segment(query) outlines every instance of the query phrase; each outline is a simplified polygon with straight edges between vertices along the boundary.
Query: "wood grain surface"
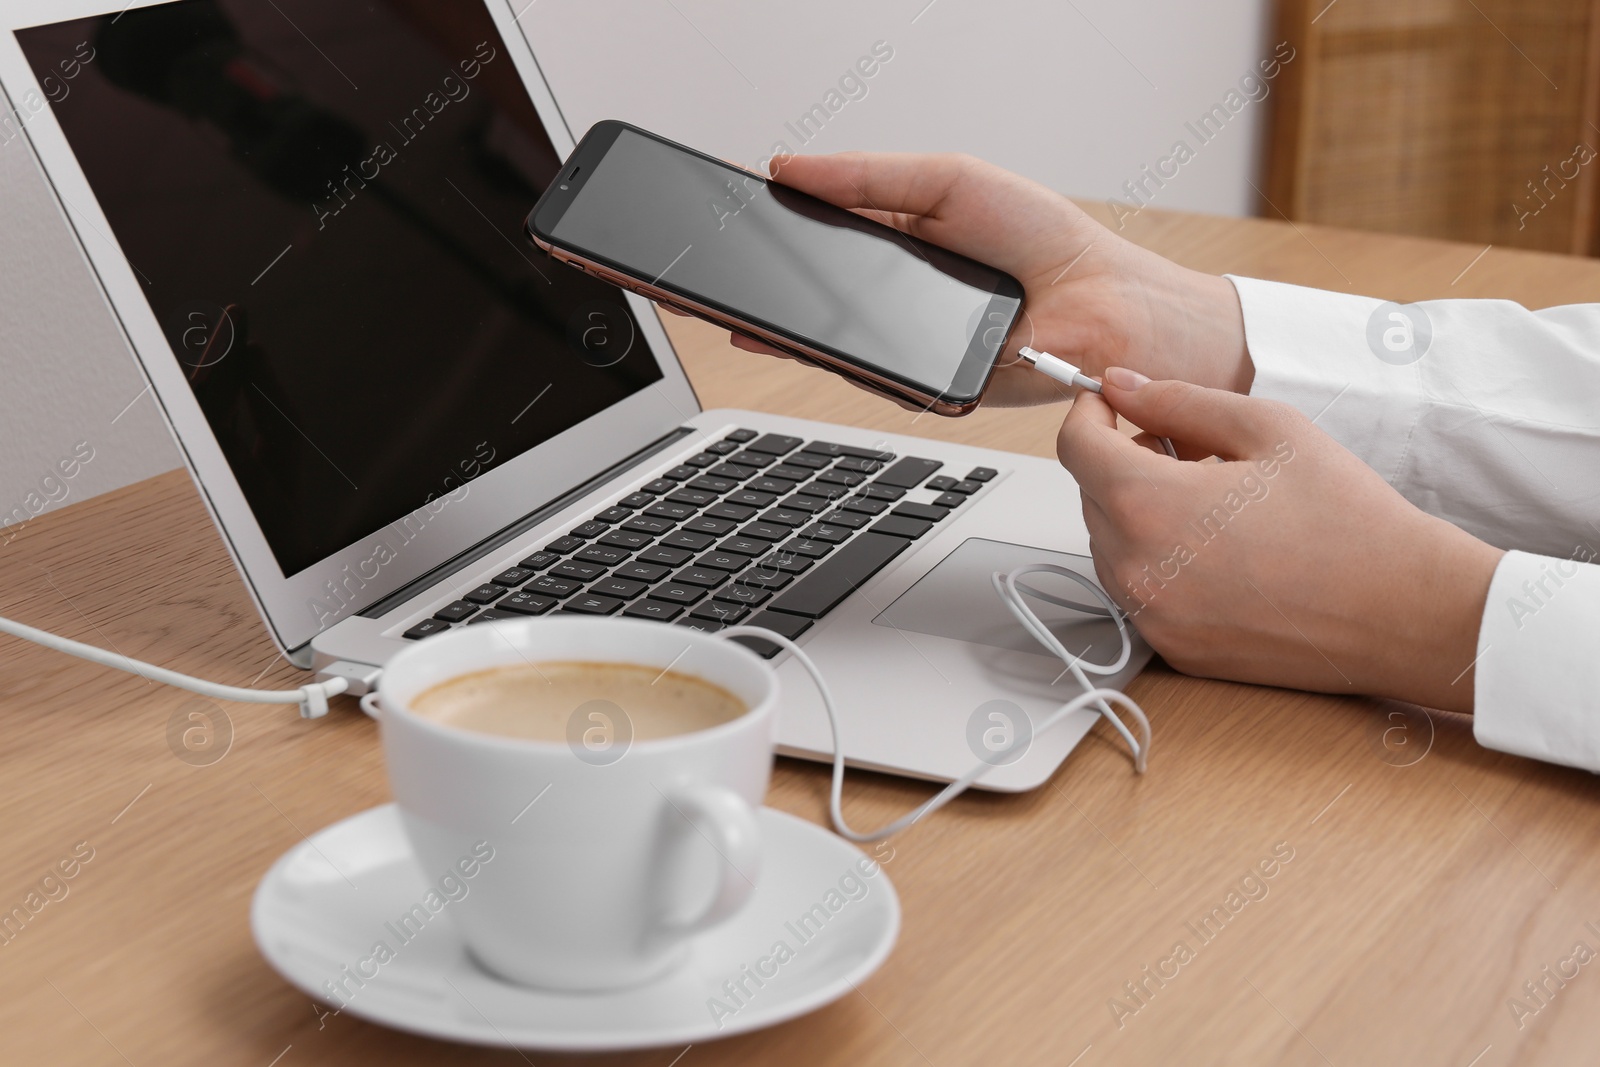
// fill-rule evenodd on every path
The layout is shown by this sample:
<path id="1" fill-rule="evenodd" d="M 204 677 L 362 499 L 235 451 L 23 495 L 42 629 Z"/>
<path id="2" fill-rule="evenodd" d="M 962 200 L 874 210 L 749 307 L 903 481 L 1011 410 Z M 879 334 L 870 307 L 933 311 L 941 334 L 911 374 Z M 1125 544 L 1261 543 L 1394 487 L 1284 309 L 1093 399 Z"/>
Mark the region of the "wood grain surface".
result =
<path id="1" fill-rule="evenodd" d="M 583 1059 L 456 1046 L 410 1037 L 342 1015 L 320 1023 L 312 1002 L 279 979 L 253 948 L 247 924 L 250 895 L 273 860 L 314 830 L 389 799 L 375 729 L 345 698 L 325 721 L 303 722 L 288 709 L 222 704 L 233 734 L 225 756 L 203 767 L 176 759 L 168 730 L 195 697 L 0 637 L 0 717 L 5 722 L 0 912 L 22 904 L 64 860 L 76 874 L 0 946 L 0 1063 L 28 1065 L 574 1063 L 708 1067 L 715 1064 L 1254 1064 L 1417 1065 L 1594 1064 L 1600 1044 L 1600 962 L 1557 984 L 1548 978 L 1579 942 L 1600 950 L 1600 791 L 1592 776 L 1487 751 L 1474 745 L 1468 719 L 1391 705 L 1191 679 L 1154 665 L 1130 689 L 1151 715 L 1156 741 L 1149 775 L 1138 779 L 1102 724 L 1047 785 L 1025 796 L 971 795 L 897 839 L 887 868 L 906 909 L 899 946 L 880 972 L 834 1006 L 762 1033 L 682 1048 Z M 37 519 L 0 550 L 0 614 L 226 683 L 288 686 L 301 676 L 276 654 L 186 474 L 176 471 Z M 1600 299 L 1600 265 L 1577 259 L 1319 228 L 1148 212 L 1129 223 L 1129 236 L 1188 265 L 1409 300 L 1450 295 L 1508 297 L 1535 306 Z M 811 369 L 735 352 L 708 326 L 673 320 L 669 327 L 706 407 L 736 405 L 1050 456 L 1062 410 L 983 411 L 963 420 L 920 419 Z M 852 772 L 846 806 L 856 824 L 875 824 L 928 796 L 931 786 Z M 769 803 L 826 824 L 826 772 L 816 765 L 780 759 Z M 1218 906 L 1229 919 L 1207 940 L 1194 927 Z M 1523 985 L 1546 982 L 1538 1000 Z"/>

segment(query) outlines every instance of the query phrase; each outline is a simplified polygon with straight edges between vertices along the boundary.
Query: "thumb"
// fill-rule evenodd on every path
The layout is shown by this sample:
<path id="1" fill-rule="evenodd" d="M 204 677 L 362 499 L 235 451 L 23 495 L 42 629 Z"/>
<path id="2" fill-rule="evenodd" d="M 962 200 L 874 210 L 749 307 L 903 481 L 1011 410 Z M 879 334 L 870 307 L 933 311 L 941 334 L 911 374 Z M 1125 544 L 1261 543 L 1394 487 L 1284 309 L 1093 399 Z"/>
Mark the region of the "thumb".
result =
<path id="1" fill-rule="evenodd" d="M 1153 381 L 1133 370 L 1109 367 L 1103 378 L 1104 399 L 1123 417 L 1150 434 L 1171 439 L 1184 451 L 1198 451 L 1230 460 L 1258 457 L 1270 452 L 1276 443 L 1286 437 L 1285 408 L 1274 402 L 1175 380 Z"/>

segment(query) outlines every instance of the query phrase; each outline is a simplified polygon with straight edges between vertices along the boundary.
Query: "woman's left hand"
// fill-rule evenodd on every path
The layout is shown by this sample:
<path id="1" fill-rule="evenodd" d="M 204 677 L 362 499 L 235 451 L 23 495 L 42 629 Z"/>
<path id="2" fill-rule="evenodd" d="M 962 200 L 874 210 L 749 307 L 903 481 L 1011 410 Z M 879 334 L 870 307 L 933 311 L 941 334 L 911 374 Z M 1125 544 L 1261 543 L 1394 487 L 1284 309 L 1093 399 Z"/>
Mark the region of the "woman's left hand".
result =
<path id="1" fill-rule="evenodd" d="M 1058 456 L 1079 483 L 1097 573 L 1104 587 L 1129 613 L 1142 635 L 1173 667 L 1186 673 L 1311 690 L 1386 696 L 1448 710 L 1471 711 L 1476 642 L 1490 580 L 1502 553 L 1452 525 L 1417 509 L 1368 467 L 1297 411 L 1279 403 L 1174 381 L 1154 381 L 1115 367 L 1106 373 L 1105 394 L 1081 391 L 1059 432 Z M 1118 412 L 1146 432 L 1131 439 L 1116 429 Z M 1170 437 L 1185 460 L 1170 459 L 1157 446 L 1155 436 Z"/>

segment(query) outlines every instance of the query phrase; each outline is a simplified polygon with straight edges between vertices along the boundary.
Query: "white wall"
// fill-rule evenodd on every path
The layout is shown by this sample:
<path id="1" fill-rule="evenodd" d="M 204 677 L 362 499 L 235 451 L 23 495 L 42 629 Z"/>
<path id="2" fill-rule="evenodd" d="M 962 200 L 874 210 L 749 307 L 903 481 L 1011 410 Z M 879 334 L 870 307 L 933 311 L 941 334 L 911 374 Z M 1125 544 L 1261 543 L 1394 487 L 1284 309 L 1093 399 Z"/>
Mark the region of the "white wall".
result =
<path id="1" fill-rule="evenodd" d="M 623 118 L 734 160 L 754 165 L 779 141 L 796 150 L 960 150 L 983 156 L 1073 195 L 1109 199 L 1183 139 L 1196 143 L 1184 126 L 1217 103 L 1272 50 L 1266 36 L 1267 0 L 875 0 L 816 0 L 782 5 L 726 0 L 511 0 L 575 131 L 605 117 Z M 0 515 L 43 497 L 40 480 L 84 441 L 95 455 L 67 485 L 67 503 L 170 469 L 180 460 L 148 394 L 132 403 L 144 384 L 24 139 L 0 146 Z M 1153 198 L 1157 206 L 1228 214 L 1249 214 L 1265 107 L 1251 103 Z M 811 109 L 878 40 L 894 54 L 867 83 L 867 95 L 846 103 L 806 145 L 784 127 Z"/>

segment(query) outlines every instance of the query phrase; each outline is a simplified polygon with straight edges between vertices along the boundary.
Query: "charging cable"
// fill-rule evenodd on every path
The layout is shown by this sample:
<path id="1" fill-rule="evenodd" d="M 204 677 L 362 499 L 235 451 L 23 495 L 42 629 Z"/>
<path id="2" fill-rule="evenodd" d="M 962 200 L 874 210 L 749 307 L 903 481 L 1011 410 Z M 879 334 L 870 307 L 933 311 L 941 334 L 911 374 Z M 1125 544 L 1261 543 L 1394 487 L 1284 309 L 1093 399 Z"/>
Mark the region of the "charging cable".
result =
<path id="1" fill-rule="evenodd" d="M 1067 568 L 1049 564 L 1035 564 L 992 574 L 993 587 L 1019 622 L 1051 653 L 1062 660 L 1084 691 L 1049 715 L 1030 734 L 1036 738 L 1081 710 L 1092 707 L 1108 719 L 1130 747 L 1137 773 L 1146 771 L 1151 741 L 1150 722 L 1140 706 L 1120 690 L 1096 687 L 1087 675 L 1113 675 L 1127 665 L 1132 653 L 1132 639 L 1121 610 L 1102 589 L 1091 580 Z M 720 637 L 751 636 L 775 643 L 789 651 L 810 675 L 821 697 L 831 730 L 833 753 L 830 816 L 837 834 L 858 844 L 878 841 L 905 830 L 925 816 L 945 806 L 1001 763 L 981 762 L 908 814 L 873 831 L 856 831 L 847 824 L 841 808 L 845 761 L 838 715 L 830 689 L 814 661 L 791 640 L 760 627 L 736 626 L 719 631 Z M 1024 594 L 1095 615 L 1103 613 L 1017 584 L 1020 577 L 1037 573 L 1051 573 L 1076 581 L 1097 598 L 1116 625 L 1123 648 L 1113 663 L 1095 664 L 1069 652 L 1026 602 Z M 1114 702 L 1122 706 L 1138 726 L 1138 738 L 1109 706 Z"/>
<path id="2" fill-rule="evenodd" d="M 1050 353 L 1023 346 L 1019 351 L 1019 357 L 1037 371 L 1057 381 L 1098 393 L 1104 393 L 1101 383 L 1082 373 L 1080 368 Z M 1159 437 L 1159 442 L 1168 456 L 1174 459 L 1179 458 L 1172 443 L 1167 437 Z"/>
<path id="3" fill-rule="evenodd" d="M 149 680 L 171 685 L 211 698 L 240 702 L 271 704 L 298 704 L 302 718 L 320 718 L 329 711 L 329 698 L 349 689 L 349 679 L 339 677 L 306 685 L 297 689 L 276 691 L 237 687 L 210 682 L 53 634 L 0 617 L 0 631 L 58 651 L 142 676 Z"/>

